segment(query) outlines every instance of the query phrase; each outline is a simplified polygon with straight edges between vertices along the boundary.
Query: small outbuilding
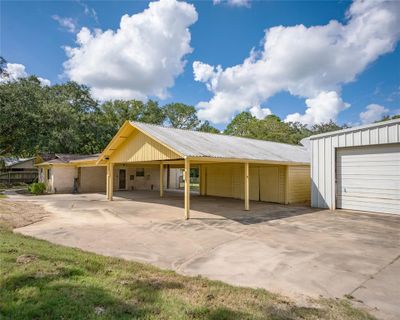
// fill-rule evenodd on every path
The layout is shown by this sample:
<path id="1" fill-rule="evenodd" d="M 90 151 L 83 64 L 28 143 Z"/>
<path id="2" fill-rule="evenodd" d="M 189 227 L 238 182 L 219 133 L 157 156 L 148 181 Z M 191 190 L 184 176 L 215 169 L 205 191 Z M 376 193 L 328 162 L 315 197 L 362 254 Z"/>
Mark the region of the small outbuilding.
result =
<path id="1" fill-rule="evenodd" d="M 38 176 L 37 171 L 35 167 L 35 163 L 39 162 L 40 157 L 39 156 L 35 157 L 25 158 L 3 157 L 0 157 L 0 183 L 6 183 L 10 184 L 17 183 L 31 183 L 37 180 Z"/>
<path id="2" fill-rule="evenodd" d="M 337 208 L 366 211 L 400 214 L 400 119 L 396 119 L 342 130 L 318 135 L 310 137 L 311 145 L 311 171 L 312 189 L 311 206 L 319 208 L 329 208 L 333 210 Z"/>

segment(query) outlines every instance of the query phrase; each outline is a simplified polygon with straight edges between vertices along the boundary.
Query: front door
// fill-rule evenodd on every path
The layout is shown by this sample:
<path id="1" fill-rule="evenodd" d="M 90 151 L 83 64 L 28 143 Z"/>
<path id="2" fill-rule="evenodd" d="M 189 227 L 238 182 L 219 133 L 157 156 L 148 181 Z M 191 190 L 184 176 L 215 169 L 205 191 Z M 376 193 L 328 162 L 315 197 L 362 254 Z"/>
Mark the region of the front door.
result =
<path id="1" fill-rule="evenodd" d="M 120 169 L 119 172 L 119 189 L 126 189 L 126 170 L 124 169 Z"/>

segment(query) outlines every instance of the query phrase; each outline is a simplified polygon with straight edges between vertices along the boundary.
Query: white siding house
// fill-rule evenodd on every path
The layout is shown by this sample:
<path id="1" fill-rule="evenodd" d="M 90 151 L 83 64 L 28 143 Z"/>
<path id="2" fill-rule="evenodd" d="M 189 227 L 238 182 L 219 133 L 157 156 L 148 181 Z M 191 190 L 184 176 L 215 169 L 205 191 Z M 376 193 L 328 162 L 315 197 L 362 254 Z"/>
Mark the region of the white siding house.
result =
<path id="1" fill-rule="evenodd" d="M 400 119 L 351 128 L 310 137 L 312 157 L 311 162 L 311 203 L 313 207 L 334 209 L 339 208 L 355 210 L 400 214 Z"/>

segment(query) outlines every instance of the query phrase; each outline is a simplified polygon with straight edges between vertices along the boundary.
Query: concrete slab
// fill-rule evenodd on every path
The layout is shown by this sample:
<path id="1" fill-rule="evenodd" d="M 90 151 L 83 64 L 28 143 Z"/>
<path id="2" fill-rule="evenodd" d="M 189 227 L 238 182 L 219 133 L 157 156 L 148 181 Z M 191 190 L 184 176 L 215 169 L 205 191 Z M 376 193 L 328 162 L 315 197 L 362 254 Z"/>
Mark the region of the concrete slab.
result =
<path id="1" fill-rule="evenodd" d="M 65 245 L 104 254 L 153 264 L 163 268 L 173 269 L 183 274 L 200 275 L 238 285 L 259 287 L 296 298 L 307 296 L 341 297 L 351 295 L 380 318 L 387 319 L 400 318 L 399 294 L 400 217 L 395 216 L 341 211 L 321 211 L 302 206 L 289 206 L 256 202 L 251 202 L 251 212 L 243 211 L 243 201 L 223 198 L 192 196 L 191 221 L 183 220 L 183 194 L 166 192 L 165 198 L 160 199 L 157 192 L 137 192 L 117 192 L 114 202 L 106 202 L 104 194 L 62 195 L 49 195 L 37 197 L 10 196 L 10 201 L 23 201 L 40 203 L 52 214 L 41 222 L 15 230 L 22 233 Z"/>

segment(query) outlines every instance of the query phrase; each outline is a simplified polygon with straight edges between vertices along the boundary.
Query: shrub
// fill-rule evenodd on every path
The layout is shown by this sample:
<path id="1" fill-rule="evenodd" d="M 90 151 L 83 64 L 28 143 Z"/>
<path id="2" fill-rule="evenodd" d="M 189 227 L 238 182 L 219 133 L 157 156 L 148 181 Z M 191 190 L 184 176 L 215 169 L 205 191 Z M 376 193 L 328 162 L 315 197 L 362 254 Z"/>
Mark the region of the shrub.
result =
<path id="1" fill-rule="evenodd" d="M 29 192 L 30 192 L 37 195 L 42 194 L 43 194 L 46 189 L 46 185 L 45 184 L 41 182 L 36 182 L 38 183 L 32 183 L 28 188 Z"/>

